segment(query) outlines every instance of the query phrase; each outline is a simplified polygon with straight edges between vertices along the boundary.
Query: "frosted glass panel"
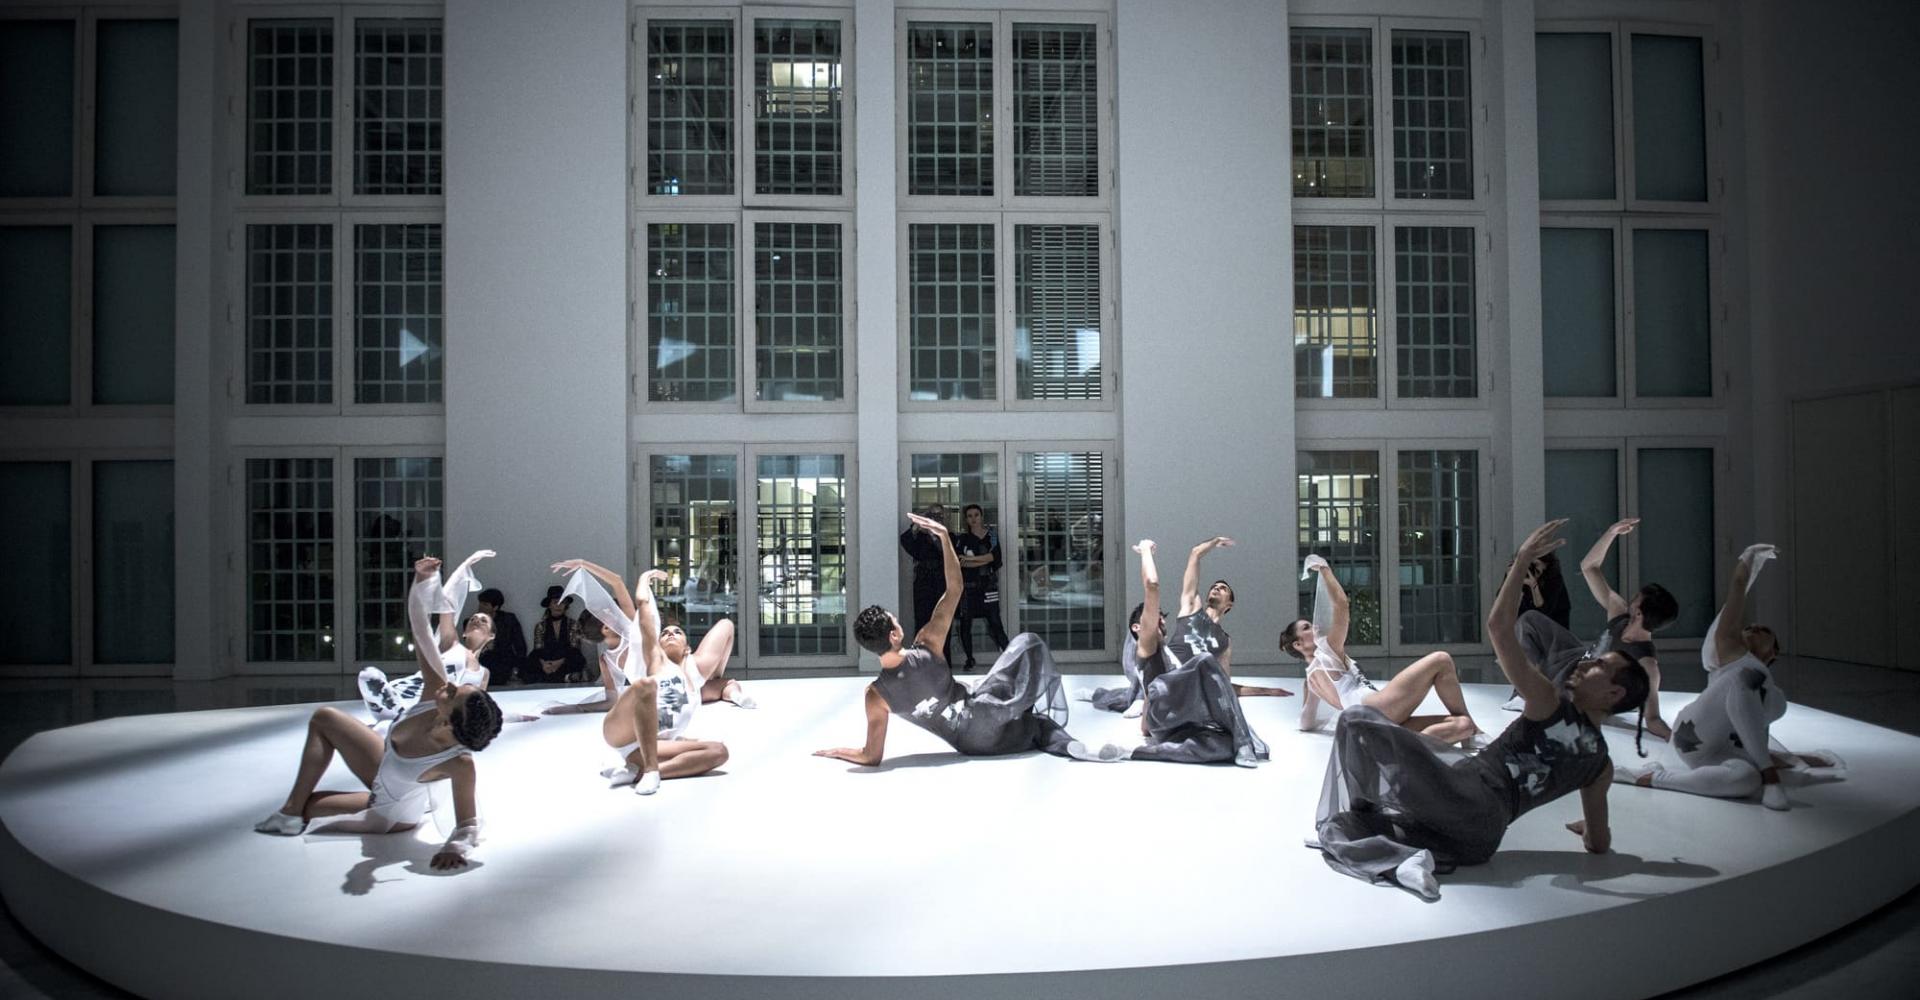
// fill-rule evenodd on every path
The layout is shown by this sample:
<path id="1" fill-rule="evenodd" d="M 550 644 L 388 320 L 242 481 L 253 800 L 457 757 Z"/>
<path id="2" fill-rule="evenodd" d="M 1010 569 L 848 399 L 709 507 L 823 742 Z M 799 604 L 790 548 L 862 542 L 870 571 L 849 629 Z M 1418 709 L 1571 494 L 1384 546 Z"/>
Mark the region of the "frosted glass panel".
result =
<path id="1" fill-rule="evenodd" d="M 100 664 L 171 663 L 174 656 L 174 534 L 173 462 L 169 461 L 101 461 L 93 466 L 94 608 L 94 660 Z"/>
<path id="2" fill-rule="evenodd" d="M 1538 140 L 1541 200 L 1602 200 L 1616 197 L 1613 130 L 1612 35 L 1596 33 L 1545 33 L 1536 35 Z"/>
<path id="3" fill-rule="evenodd" d="M 98 404 L 172 404 L 174 379 L 175 233 L 173 226 L 98 226 L 93 231 L 94 246 L 93 399 Z"/>
<path id="4" fill-rule="evenodd" d="M 1551 519 L 1566 518 L 1570 520 L 1561 533 L 1568 543 L 1558 554 L 1571 602 L 1571 627 L 1578 636 L 1595 636 L 1608 619 L 1604 609 L 1592 599 L 1580 576 L 1579 562 L 1605 529 L 1619 519 L 1619 470 L 1617 449 L 1549 449 L 1545 455 L 1546 516 Z M 1619 547 L 1617 542 L 1603 567 L 1608 580 L 1617 589 L 1619 585 Z"/>
<path id="5" fill-rule="evenodd" d="M 1633 84 L 1635 196 L 1642 200 L 1707 201 L 1706 152 L 1701 38 L 1696 37 L 1634 34 L 1631 43 Z M 1542 130 L 1543 151 L 1547 137 Z"/>
<path id="6" fill-rule="evenodd" d="M 1639 451 L 1638 512 L 1643 522 L 1637 530 L 1641 583 L 1661 583 L 1675 596 L 1681 608 L 1675 622 L 1660 633 L 1661 637 L 1702 637 L 1717 608 L 1718 595 L 1714 567 L 1714 509 L 1713 450 L 1706 448 L 1671 448 Z"/>
<path id="7" fill-rule="evenodd" d="M 1612 229 L 1541 229 L 1543 354 L 1545 394 L 1550 397 L 1610 397 L 1616 394 L 1615 301 Z"/>
<path id="8" fill-rule="evenodd" d="M 0 643 L 0 664 L 64 665 L 72 662 L 71 537 L 71 487 L 67 462 L 0 462 L 0 543 L 0 564 L 7 568 L 0 576 L 0 632 L 7 640 Z"/>
<path id="9" fill-rule="evenodd" d="M 1634 307 L 1636 394 L 1643 397 L 1707 397 L 1712 395 L 1710 323 L 1709 242 L 1706 230 L 1636 230 L 1633 234 Z"/>
<path id="10" fill-rule="evenodd" d="M 64 226 L 0 226 L 0 358 L 0 405 L 64 405 L 71 401 L 70 380 L 72 311 L 71 270 L 71 230 Z"/>
<path id="11" fill-rule="evenodd" d="M 177 22 L 170 20 L 102 20 L 97 28 L 95 194 L 117 196 L 172 196 L 175 192 L 177 136 Z"/>
<path id="12" fill-rule="evenodd" d="M 0 197 L 63 197 L 72 195 L 75 78 L 74 51 L 75 26 L 72 20 L 0 20 L 0 166 Z"/>

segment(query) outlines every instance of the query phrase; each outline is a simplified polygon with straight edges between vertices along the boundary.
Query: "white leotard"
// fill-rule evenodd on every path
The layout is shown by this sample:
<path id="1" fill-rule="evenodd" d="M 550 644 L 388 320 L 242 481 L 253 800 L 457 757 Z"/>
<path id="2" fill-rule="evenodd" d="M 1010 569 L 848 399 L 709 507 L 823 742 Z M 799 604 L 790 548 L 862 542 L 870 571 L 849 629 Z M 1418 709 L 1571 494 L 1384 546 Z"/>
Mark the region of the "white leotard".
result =
<path id="1" fill-rule="evenodd" d="M 384 742 L 383 753 L 371 786 L 372 796 L 368 813 L 392 826 L 417 824 L 426 813 L 429 803 L 429 785 L 421 780 L 421 775 L 454 758 L 471 754 L 467 747 L 457 743 L 443 750 L 420 757 L 410 757 L 396 752 L 390 728 Z M 428 702 L 412 706 L 394 723 L 396 727 L 411 717 L 435 710 L 435 704 Z"/>
<path id="2" fill-rule="evenodd" d="M 658 740 L 677 739 L 686 732 L 700 703 L 700 690 L 704 682 L 694 657 L 690 654 L 677 668 L 670 660 L 662 672 L 656 676 L 657 698 Z M 606 648 L 601 655 L 602 668 L 614 679 L 616 700 L 638 677 L 644 676 L 644 666 L 633 663 L 631 657 L 624 670 L 619 663 L 619 654 L 624 645 Z"/>
<path id="3" fill-rule="evenodd" d="M 1342 710 L 1362 703 L 1363 699 L 1374 690 L 1356 662 L 1348 657 L 1343 664 L 1324 641 L 1318 646 L 1306 672 L 1308 683 L 1303 694 L 1301 729 L 1305 731 L 1328 728 L 1334 719 L 1334 714 L 1320 719 L 1317 709 L 1321 701 L 1310 682 L 1315 673 L 1327 674 L 1333 682 Z"/>

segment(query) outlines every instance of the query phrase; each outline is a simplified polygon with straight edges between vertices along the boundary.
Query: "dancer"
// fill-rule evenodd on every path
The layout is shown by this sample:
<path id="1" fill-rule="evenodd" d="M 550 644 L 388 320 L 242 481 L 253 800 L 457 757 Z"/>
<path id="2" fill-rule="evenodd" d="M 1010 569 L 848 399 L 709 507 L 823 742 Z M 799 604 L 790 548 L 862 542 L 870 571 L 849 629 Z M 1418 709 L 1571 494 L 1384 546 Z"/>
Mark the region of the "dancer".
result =
<path id="1" fill-rule="evenodd" d="M 1425 655 L 1393 676 L 1384 687 L 1376 687 L 1344 651 L 1350 623 L 1349 598 L 1325 558 L 1313 553 L 1303 561 L 1302 578 L 1318 570 L 1314 620 L 1295 620 L 1281 634 L 1281 648 L 1309 664 L 1299 726 L 1304 732 L 1322 728 L 1326 723 L 1317 712 L 1322 701 L 1336 714 L 1357 703 L 1370 706 L 1395 723 L 1445 743 L 1465 743 L 1482 732 L 1468 713 L 1454 663 L 1449 653 L 1438 651 Z M 1449 714 L 1418 716 L 1413 714 L 1431 691 L 1437 695 Z"/>
<path id="2" fill-rule="evenodd" d="M 1617 771 L 1615 777 L 1638 785 L 1721 798 L 1747 798 L 1760 791 L 1763 804 L 1770 809 L 1787 810 L 1790 804 L 1779 781 L 1782 766 L 1804 771 L 1809 775 L 1836 780 L 1845 774 L 1838 757 L 1827 750 L 1793 755 L 1770 740 L 1769 728 L 1788 708 L 1787 698 L 1772 677 L 1771 665 L 1777 654 L 1777 641 L 1771 629 L 1763 625 L 1744 625 L 1747 596 L 1765 563 L 1778 555 L 1773 545 L 1756 544 L 1743 551 L 1734 569 L 1726 599 L 1702 646 L 1702 662 L 1710 674 L 1706 689 L 1678 714 L 1672 743 L 1686 769 L 1669 769 L 1657 762 Z"/>
<path id="3" fill-rule="evenodd" d="M 1003 563 L 999 537 L 985 524 L 983 508 L 977 504 L 968 504 L 963 509 L 964 530 L 954 541 L 963 572 L 964 592 L 957 614 L 958 635 L 965 658 L 963 670 L 970 671 L 976 667 L 973 649 L 973 621 L 983 621 L 996 647 L 1003 650 L 1008 646 L 1008 637 L 1000 613 L 999 572 Z"/>
<path id="4" fill-rule="evenodd" d="M 1132 614 L 1134 637 L 1129 643 L 1130 671 L 1140 678 L 1145 699 L 1141 725 L 1148 742 L 1130 751 L 1129 759 L 1189 763 L 1231 762 L 1249 768 L 1268 758 L 1268 748 L 1249 726 L 1229 678 L 1212 653 L 1202 653 L 1176 667 L 1161 639 L 1165 616 L 1159 613 L 1159 590 L 1154 541 L 1144 538 L 1132 549 L 1140 555 L 1144 601 Z"/>
<path id="5" fill-rule="evenodd" d="M 637 795 L 656 794 L 663 779 L 690 777 L 710 772 L 727 761 L 730 753 L 723 742 L 683 739 L 700 702 L 698 694 L 705 681 L 694 656 L 671 662 L 662 650 L 663 635 L 650 583 L 668 575 L 657 569 L 643 573 L 629 599 L 623 578 L 604 567 L 576 558 L 552 565 L 553 572 L 572 571 L 564 592 L 580 597 L 583 607 L 602 623 L 601 670 L 606 716 L 602 724 L 603 740 L 617 752 L 621 762 L 603 773 L 612 788 L 631 786 Z M 617 597 L 610 596 L 602 583 L 612 588 Z"/>
<path id="6" fill-rule="evenodd" d="M 470 754 L 485 749 L 502 728 L 502 711 L 487 693 L 477 687 L 448 684 L 429 619 L 442 590 L 438 576 L 440 560 L 429 556 L 417 561 L 408 609 L 418 659 L 427 681 L 420 700 L 392 725 L 383 741 L 363 723 L 328 705 L 313 712 L 294 785 L 279 810 L 254 826 L 258 832 L 288 836 L 301 834 L 311 819 L 367 811 L 366 832 L 384 833 L 411 830 L 431 807 L 427 783 L 444 778 L 451 781 L 457 826 L 430 862 L 434 869 L 461 868 L 480 840 L 476 793 L 476 771 Z M 336 752 L 370 792 L 315 791 Z M 461 567 L 495 554 L 483 549 Z"/>
<path id="7" fill-rule="evenodd" d="M 1510 824 L 1525 812 L 1579 789 L 1585 819 L 1568 825 L 1591 853 L 1606 853 L 1611 842 L 1605 797 L 1613 772 L 1600 724 L 1606 716 L 1642 705 L 1650 686 L 1644 670 L 1616 650 L 1577 662 L 1564 686 L 1555 687 L 1515 638 L 1515 610 L 1527 562 L 1564 543 L 1554 535 L 1566 522 L 1557 519 L 1538 528 L 1523 542 L 1485 624 L 1500 667 L 1524 698 L 1523 714 L 1486 748 L 1468 757 L 1397 724 L 1366 703 L 1345 709 L 1338 720 L 1316 820 L 1317 841 L 1310 841 L 1335 869 L 1370 882 L 1390 880 L 1432 901 L 1440 892 L 1434 875 L 1491 858 Z"/>
<path id="8" fill-rule="evenodd" d="M 1197 586 L 1201 561 L 1212 549 L 1233 546 L 1235 540 L 1226 536 L 1215 536 L 1191 548 L 1183 575 L 1180 608 L 1172 630 L 1166 634 L 1165 640 L 1175 660 L 1183 664 L 1201 653 L 1211 653 L 1230 676 L 1231 670 L 1230 636 L 1219 623 L 1232 609 L 1236 600 L 1233 588 L 1223 579 L 1216 580 L 1209 587 L 1203 601 Z"/>
<path id="9" fill-rule="evenodd" d="M 956 680 L 941 653 L 963 589 L 959 563 L 943 522 L 910 513 L 909 518 L 936 543 L 942 556 L 946 588 L 933 607 L 928 621 L 907 646 L 899 619 L 876 604 L 858 614 L 853 629 L 856 642 L 880 658 L 880 675 L 867 687 L 864 700 L 867 726 L 865 746 L 823 749 L 814 754 L 870 767 L 881 764 L 890 715 L 898 714 L 969 756 L 993 756 L 1037 749 L 1056 755 L 1106 761 L 1123 759 L 1126 749 L 1108 744 L 1095 753 L 1071 738 L 1062 725 L 1067 708 L 1060 677 L 1045 643 L 1031 632 L 1015 636 L 985 676 L 971 689 Z"/>
<path id="10" fill-rule="evenodd" d="M 1571 601 L 1557 553 L 1548 553 L 1541 558 L 1533 561 L 1524 580 L 1520 606 L 1522 613 L 1529 610 L 1539 610 L 1564 628 L 1571 628 Z"/>
<path id="11" fill-rule="evenodd" d="M 916 632 L 924 631 L 943 590 L 942 564 L 943 554 L 935 545 L 936 539 L 919 526 L 918 518 L 910 513 L 908 517 L 914 521 L 899 535 L 901 548 L 913 562 L 912 581 L 913 615 Z M 943 504 L 935 502 L 924 508 L 924 518 L 946 526 L 947 511 Z M 950 662 L 950 633 L 947 644 L 939 651 L 943 662 Z M 939 541 L 951 547 L 950 536 L 943 536 Z"/>
<path id="12" fill-rule="evenodd" d="M 492 616 L 481 610 L 465 619 L 456 637 L 454 625 L 470 593 L 482 587 L 470 572 L 473 563 L 484 556 L 478 552 L 451 572 L 432 597 L 430 606 L 436 617 L 436 649 L 446 681 L 456 688 L 469 685 L 487 691 L 492 672 L 481 664 L 481 657 L 491 649 L 496 634 Z M 369 665 L 360 670 L 356 683 L 376 728 L 397 719 L 418 702 L 427 682 L 424 672 L 419 671 L 391 681 L 380 667 Z"/>

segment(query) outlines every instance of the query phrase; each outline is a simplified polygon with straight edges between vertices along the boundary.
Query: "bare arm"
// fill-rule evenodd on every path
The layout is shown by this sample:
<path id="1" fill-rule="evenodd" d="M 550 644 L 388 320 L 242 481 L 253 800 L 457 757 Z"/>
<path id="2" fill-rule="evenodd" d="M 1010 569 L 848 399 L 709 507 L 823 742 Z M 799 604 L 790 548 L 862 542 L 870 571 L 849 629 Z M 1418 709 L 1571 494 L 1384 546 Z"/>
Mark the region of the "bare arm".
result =
<path id="1" fill-rule="evenodd" d="M 640 650 L 647 676 L 653 676 L 659 672 L 665 661 L 665 656 L 659 645 L 660 619 L 656 603 L 650 585 L 652 579 L 665 576 L 664 572 L 654 569 L 642 574 L 634 590 L 634 601 L 630 602 L 635 607 L 640 641 Z"/>
<path id="2" fill-rule="evenodd" d="M 1749 561 L 1741 560 L 1735 563 L 1725 601 L 1716 620 L 1716 627 L 1713 637 L 1714 662 L 1704 664 L 1710 671 L 1733 661 L 1748 652 L 1742 634 L 1746 619 L 1746 594 L 1752 576 Z"/>
<path id="3" fill-rule="evenodd" d="M 865 691 L 864 708 L 867 720 L 866 742 L 862 748 L 835 748 L 816 751 L 814 755 L 844 760 L 856 764 L 870 767 L 879 765 L 883 759 L 884 744 L 890 713 L 886 703 L 876 687 L 871 683 Z"/>
<path id="4" fill-rule="evenodd" d="M 963 589 L 959 560 L 947 528 L 943 523 L 919 515 L 909 514 L 911 521 L 934 537 L 940 547 L 944 570 L 945 590 L 926 624 L 914 638 L 914 642 L 932 650 L 943 650 Z"/>
<path id="5" fill-rule="evenodd" d="M 1524 716 L 1537 721 L 1549 718 L 1558 710 L 1559 698 L 1552 682 L 1527 658 L 1515 632 L 1517 618 L 1518 596 L 1527 567 L 1531 560 L 1564 544 L 1566 540 L 1554 537 L 1566 519 L 1551 521 L 1532 532 L 1522 543 L 1496 597 L 1486 622 L 1487 633 L 1500 667 L 1516 691 L 1521 694 L 1525 702 Z"/>
<path id="6" fill-rule="evenodd" d="M 1613 779 L 1610 767 L 1598 777 L 1580 790 L 1584 820 L 1568 824 L 1568 829 L 1581 836 L 1586 850 L 1597 855 L 1610 851 L 1611 837 L 1608 815 L 1607 794 Z"/>
<path id="7" fill-rule="evenodd" d="M 1141 556 L 1141 577 L 1144 595 L 1139 634 L 1136 640 L 1136 647 L 1139 657 L 1150 658 L 1157 655 L 1163 642 L 1159 611 L 1159 581 L 1155 556 L 1156 544 L 1152 539 L 1143 539 L 1132 548 Z"/>
<path id="8" fill-rule="evenodd" d="M 451 783 L 454 800 L 456 828 L 443 846 L 431 859 L 430 867 L 436 870 L 446 870 L 464 867 L 467 863 L 467 855 L 479 842 L 479 825 L 476 793 L 477 773 L 470 756 L 461 755 L 443 763 L 436 770 Z"/>
<path id="9" fill-rule="evenodd" d="M 1609 618 L 1626 613 L 1627 607 L 1625 600 L 1614 590 L 1605 575 L 1604 564 L 1615 539 L 1632 532 L 1639 522 L 1639 518 L 1629 518 L 1617 522 L 1605 530 L 1581 562 L 1582 576 L 1595 600 L 1602 606 Z"/>
<path id="10" fill-rule="evenodd" d="M 448 683 L 440 657 L 436 634 L 431 622 L 436 596 L 441 590 L 438 571 L 442 561 L 428 555 L 415 562 L 415 581 L 408 595 L 408 617 L 416 654 L 423 678 L 421 697 L 428 700 Z"/>
<path id="11" fill-rule="evenodd" d="M 1326 632 L 1322 638 L 1333 650 L 1341 664 L 1346 664 L 1345 641 L 1349 634 L 1350 622 L 1350 599 L 1330 566 L 1322 564 L 1318 568 L 1321 582 L 1327 589 L 1331 606 L 1332 616 Z M 1329 701 L 1330 705 L 1338 706 L 1338 700 Z"/>
<path id="12" fill-rule="evenodd" d="M 1199 568 L 1203 557 L 1214 547 L 1232 542 L 1224 536 L 1217 536 L 1192 547 L 1183 574 L 1179 615 L 1183 617 L 1198 611 L 1201 603 L 1198 590 Z"/>
<path id="13" fill-rule="evenodd" d="M 634 601 L 628 594 L 625 582 L 619 574 L 597 564 L 582 559 L 572 559 L 553 564 L 551 570 L 555 573 L 584 569 L 605 585 L 613 596 L 621 612 L 631 621 L 637 612 Z M 597 641 L 598 637 L 590 637 Z"/>

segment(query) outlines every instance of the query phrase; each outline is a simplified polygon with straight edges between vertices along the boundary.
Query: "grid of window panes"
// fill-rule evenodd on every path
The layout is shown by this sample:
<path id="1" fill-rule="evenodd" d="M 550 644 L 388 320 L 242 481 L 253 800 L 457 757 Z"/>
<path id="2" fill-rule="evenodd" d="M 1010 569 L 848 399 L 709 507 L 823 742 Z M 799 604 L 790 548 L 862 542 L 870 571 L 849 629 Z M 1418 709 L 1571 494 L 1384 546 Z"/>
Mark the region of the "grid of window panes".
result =
<path id="1" fill-rule="evenodd" d="M 335 660 L 334 473 L 332 460 L 327 458 L 247 459 L 247 658 L 254 662 L 319 662 Z"/>
<path id="2" fill-rule="evenodd" d="M 908 256 L 909 278 L 909 395 L 915 400 L 992 400 L 998 396 L 995 273 L 995 225 L 930 223 L 909 225 Z"/>
<path id="3" fill-rule="evenodd" d="M 1397 395 L 1403 398 L 1470 398 L 1477 395 L 1475 263 L 1474 230 L 1466 227 L 1395 227 L 1395 335 Z"/>
<path id="4" fill-rule="evenodd" d="M 354 150 L 356 193 L 379 195 L 436 195 L 442 193 L 443 51 L 441 20 L 361 19 L 356 22 L 355 128 L 359 139 Z"/>
<path id="5" fill-rule="evenodd" d="M 444 545 L 443 460 L 435 457 L 355 458 L 356 563 L 358 614 L 355 658 L 369 660 L 414 660 L 406 604 L 414 573 L 413 562 L 426 555 L 435 555 L 454 564 Z"/>
<path id="6" fill-rule="evenodd" d="M 734 261 L 736 227 L 730 224 L 655 223 L 647 225 L 648 351 L 648 398 L 653 401 L 702 402 L 731 400 L 737 396 L 737 312 Z"/>
<path id="7" fill-rule="evenodd" d="M 719 619 L 736 617 L 740 584 L 737 482 L 739 462 L 734 455 L 651 455 L 649 465 L 652 566 L 669 573 L 663 587 L 655 590 L 663 621 L 678 621 L 695 646 Z"/>
<path id="8" fill-rule="evenodd" d="M 174 659 L 175 614 L 174 599 L 174 464 L 167 460 L 96 461 L 93 465 L 93 548 L 94 662 L 115 664 L 168 663 Z"/>
<path id="9" fill-rule="evenodd" d="M 1391 85 L 1393 105 L 1394 196 L 1412 199 L 1471 199 L 1473 195 L 1469 35 L 1465 32 L 1413 31 L 1391 31 Z"/>
<path id="10" fill-rule="evenodd" d="M 1019 452 L 1016 482 L 1021 574 L 1018 585 L 1020 628 L 1036 633 L 1054 650 L 1097 650 L 1106 647 L 1104 563 L 1104 455 L 1100 452 Z"/>
<path id="11" fill-rule="evenodd" d="M 759 653 L 763 655 L 842 655 L 846 650 L 848 537 L 845 457 L 833 454 L 759 456 L 756 463 Z"/>
<path id="12" fill-rule="evenodd" d="M 333 22 L 329 19 L 250 20 L 247 71 L 248 102 L 247 193 L 254 195 L 328 194 L 332 189 L 335 69 Z"/>
<path id="13" fill-rule="evenodd" d="M 334 229 L 330 224 L 248 224 L 246 277 L 247 395 L 248 403 L 291 404 L 332 403 L 334 287 L 333 249 Z"/>
<path id="14" fill-rule="evenodd" d="M 1561 534 L 1570 541 L 1559 557 L 1562 580 L 1568 587 L 1572 605 L 1570 627 L 1581 637 L 1595 636 L 1607 621 L 1606 609 L 1593 600 L 1583 598 L 1586 591 L 1580 580 L 1579 558 L 1586 548 L 1620 517 L 1619 458 L 1618 449 L 1548 449 L 1545 453 L 1545 488 L 1546 508 L 1550 517 L 1569 519 Z M 1612 587 L 1620 587 L 1620 544 L 1610 548 L 1603 570 Z"/>
<path id="15" fill-rule="evenodd" d="M 65 197 L 73 194 L 76 22 L 71 18 L 57 19 L 0 19 L 0 165 L 0 197 Z"/>
<path id="16" fill-rule="evenodd" d="M 1293 167 L 1293 194 L 1297 197 L 1372 197 L 1375 193 L 1373 130 L 1374 63 L 1372 31 L 1362 28 L 1293 28 L 1290 32 L 1290 52 Z"/>
<path id="17" fill-rule="evenodd" d="M 734 23 L 729 20 L 647 20 L 647 193 L 655 195 L 727 195 L 735 192 L 735 75 Z"/>
<path id="18" fill-rule="evenodd" d="M 814 402 L 838 400 L 843 396 L 843 325 L 845 317 L 842 230 L 840 223 L 779 222 L 755 225 L 755 399 L 787 402 Z"/>
<path id="19" fill-rule="evenodd" d="M 755 190 L 757 194 L 836 196 L 842 194 L 843 157 L 842 134 L 844 107 L 841 27 L 838 21 L 754 18 L 754 71 Z"/>
<path id="20" fill-rule="evenodd" d="M 72 328 L 73 320 L 72 260 L 74 231 L 70 226 L 0 225 L 0 347 L 7 361 L 0 365 L 0 405 L 65 405 L 71 401 Z"/>
<path id="21" fill-rule="evenodd" d="M 442 398 L 442 226 L 436 223 L 355 225 L 355 297 L 356 351 L 355 403 L 439 403 Z"/>
<path id="22" fill-rule="evenodd" d="M 1383 645 L 1380 581 L 1382 531 L 1380 458 L 1378 451 L 1359 451 L 1299 451 L 1297 458 L 1298 551 L 1301 555 L 1318 554 L 1326 559 L 1349 596 L 1349 646 Z M 1317 580 L 1311 576 L 1298 584 L 1298 616 L 1310 619 L 1317 591 Z"/>
<path id="23" fill-rule="evenodd" d="M 1378 317 L 1375 230 L 1372 226 L 1301 226 L 1294 226 L 1296 393 L 1299 398 L 1367 398 L 1377 395 Z"/>
<path id="24" fill-rule="evenodd" d="M 1477 452 L 1464 450 L 1398 451 L 1398 498 L 1399 642 L 1404 643 L 1471 643 L 1480 641 L 1479 568 L 1479 517 Z"/>
<path id="25" fill-rule="evenodd" d="M 1099 194 L 1098 32 L 1092 24 L 1015 23 L 1012 28 L 1013 166 L 1015 195 L 1093 197 Z"/>
<path id="26" fill-rule="evenodd" d="M 70 464 L 64 461 L 0 461 L 0 522 L 8 528 L 0 533 L 0 561 L 8 570 L 0 575 L 0 626 L 8 640 L 0 645 L 0 663 L 15 665 L 60 665 L 73 663 L 72 574 L 72 490 Z"/>
<path id="27" fill-rule="evenodd" d="M 1098 225 L 1016 225 L 1014 239 L 1016 397 L 1022 399 L 1098 399 L 1102 393 L 1101 231 Z"/>
<path id="28" fill-rule="evenodd" d="M 920 513 L 936 502 L 946 509 L 950 528 L 956 535 L 965 528 L 962 510 L 967 503 L 981 505 L 987 525 L 997 527 L 999 523 L 999 455 L 991 453 L 931 453 L 911 455 L 908 488 L 908 503 L 911 510 Z"/>
<path id="29" fill-rule="evenodd" d="M 908 193 L 914 195 L 990 195 L 994 193 L 994 27 L 993 23 L 909 22 L 906 34 L 907 85 Z"/>

